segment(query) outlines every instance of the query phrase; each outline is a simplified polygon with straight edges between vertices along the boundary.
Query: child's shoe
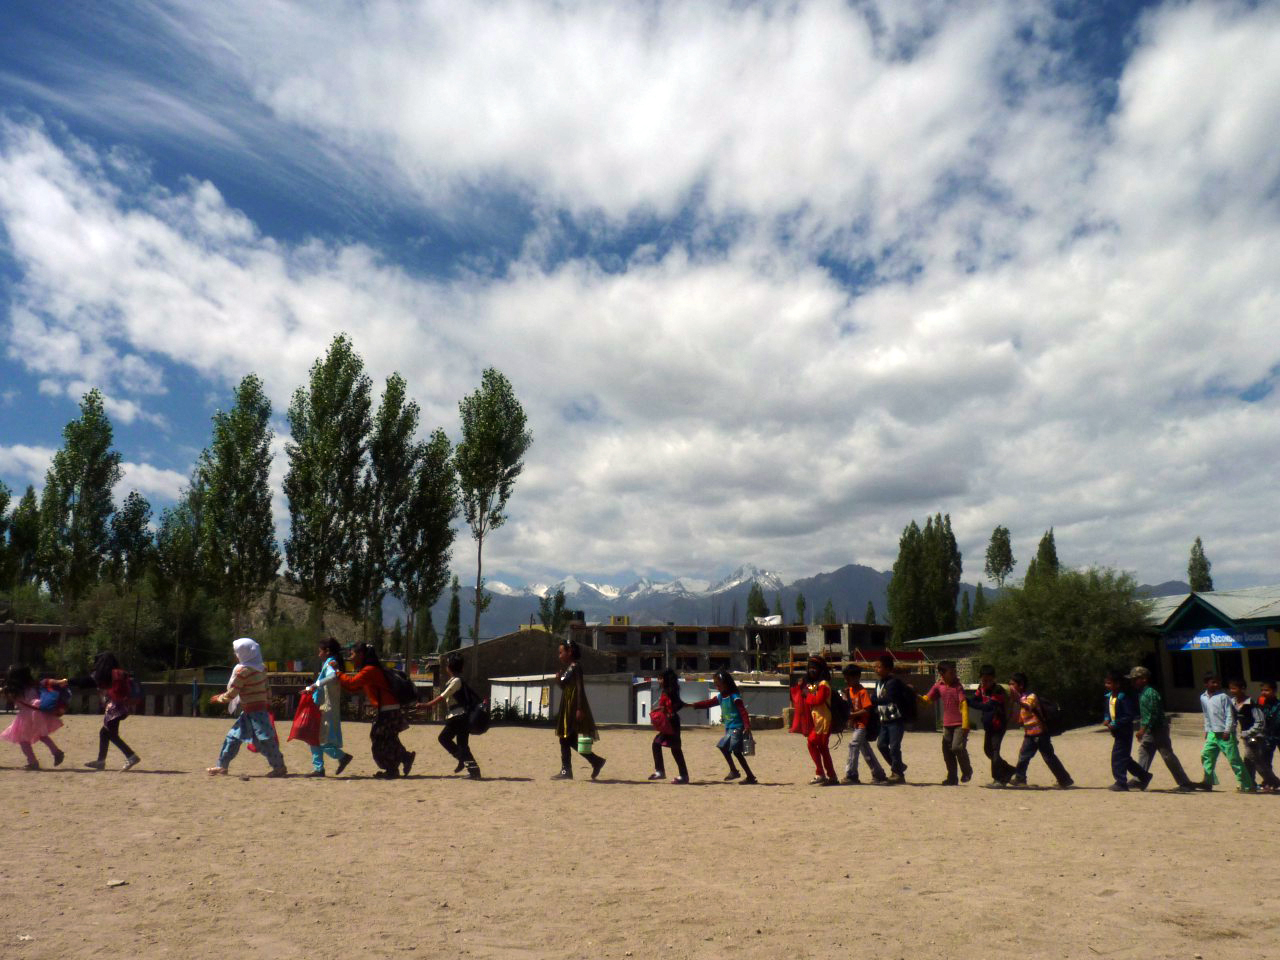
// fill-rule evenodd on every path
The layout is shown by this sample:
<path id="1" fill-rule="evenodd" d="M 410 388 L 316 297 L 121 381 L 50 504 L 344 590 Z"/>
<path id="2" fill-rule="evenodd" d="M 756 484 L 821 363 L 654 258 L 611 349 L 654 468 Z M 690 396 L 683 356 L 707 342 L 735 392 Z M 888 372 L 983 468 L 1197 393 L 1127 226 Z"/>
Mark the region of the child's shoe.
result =
<path id="1" fill-rule="evenodd" d="M 686 785 L 689 783 L 689 779 L 686 777 L 681 777 L 677 776 L 671 780 L 671 783 L 675 785 Z"/>
<path id="2" fill-rule="evenodd" d="M 53 754 L 53 763 L 54 767 L 61 765 L 65 758 L 65 752 L 60 751 Z"/>
<path id="3" fill-rule="evenodd" d="M 266 776 L 269 778 L 284 778 L 288 776 L 287 768 L 284 765 L 279 767 L 273 767 Z"/>
<path id="4" fill-rule="evenodd" d="M 557 774 L 553 775 L 550 779 L 555 780 L 569 780 L 573 779 L 572 771 L 566 768 L 562 768 Z"/>
<path id="5" fill-rule="evenodd" d="M 467 764 L 466 767 L 468 778 L 474 780 L 478 780 L 482 779 L 480 770 L 477 763 L 473 761 Z"/>
<path id="6" fill-rule="evenodd" d="M 335 775 L 341 775 L 343 772 L 353 759 L 353 755 L 345 752 L 340 759 L 337 767 L 335 771 Z"/>
<path id="7" fill-rule="evenodd" d="M 606 762 L 604 758 L 592 755 L 588 759 L 592 767 L 591 779 L 595 781 Z"/>
<path id="8" fill-rule="evenodd" d="M 731 781 L 739 779 L 741 775 L 740 771 L 733 769 L 727 773 L 723 779 L 725 781 Z"/>
<path id="9" fill-rule="evenodd" d="M 228 771 L 227 767 L 217 766 L 206 768 L 206 773 L 212 776 L 227 775 Z"/>
<path id="10" fill-rule="evenodd" d="M 33 760 L 26 763 L 23 769 L 30 771 L 31 770 L 40 770 L 40 765 L 38 760 Z"/>
<path id="11" fill-rule="evenodd" d="M 651 781 L 659 781 L 665 779 L 665 772 L 661 771 L 655 771 L 649 775 L 647 779 Z"/>
<path id="12" fill-rule="evenodd" d="M 121 771 L 128 771 L 141 762 L 139 756 L 135 755 L 130 755 L 125 761 L 121 768 Z"/>
<path id="13" fill-rule="evenodd" d="M 93 760 L 84 763 L 84 767 L 96 770 L 101 770 L 105 769 L 105 760 Z"/>
<path id="14" fill-rule="evenodd" d="M 407 757 L 403 762 L 403 776 L 408 777 L 416 758 L 416 752 L 409 752 Z"/>
<path id="15" fill-rule="evenodd" d="M 744 778 L 743 778 L 739 785 L 754 785 L 758 783 L 756 777 L 750 775 Z"/>

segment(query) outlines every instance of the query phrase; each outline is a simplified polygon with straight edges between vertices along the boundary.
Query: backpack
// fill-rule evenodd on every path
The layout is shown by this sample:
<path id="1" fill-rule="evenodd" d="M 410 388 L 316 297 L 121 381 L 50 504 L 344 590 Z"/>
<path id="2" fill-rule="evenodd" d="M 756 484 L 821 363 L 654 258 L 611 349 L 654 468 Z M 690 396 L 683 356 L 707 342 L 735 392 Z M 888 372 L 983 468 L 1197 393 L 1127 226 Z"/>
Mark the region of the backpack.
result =
<path id="1" fill-rule="evenodd" d="M 489 708 L 489 701 L 481 699 L 477 693 L 464 681 L 461 688 L 461 701 L 467 715 L 470 735 L 481 735 L 489 730 L 491 719 L 491 714 Z"/>
<path id="2" fill-rule="evenodd" d="M 660 735 L 671 735 L 673 731 L 671 715 L 666 706 L 656 705 L 650 710 L 649 717 L 651 724 Z"/>
<path id="3" fill-rule="evenodd" d="M 416 686 L 403 671 L 387 668 L 383 668 L 392 694 L 402 707 L 409 707 L 417 704 L 419 698 Z"/>
<path id="4" fill-rule="evenodd" d="M 918 699 L 914 689 L 899 678 L 904 692 L 900 695 L 898 705 L 904 722 L 908 725 L 914 724 L 918 717 Z"/>
<path id="5" fill-rule="evenodd" d="M 851 706 L 847 698 L 833 690 L 828 703 L 829 711 L 831 716 L 829 733 L 833 735 L 841 734 L 848 728 L 851 711 Z"/>
<path id="6" fill-rule="evenodd" d="M 129 687 L 128 698 L 130 707 L 140 706 L 143 702 L 145 696 L 143 687 L 141 683 L 137 678 L 129 675 Z"/>
<path id="7" fill-rule="evenodd" d="M 51 684 L 46 681 L 39 692 L 39 704 L 38 709 L 42 712 L 51 713 L 59 717 L 66 712 L 71 700 L 71 692 L 69 688 L 60 688 Z"/>
<path id="8" fill-rule="evenodd" d="M 1056 736 L 1063 732 L 1064 726 L 1062 712 L 1059 704 L 1055 701 L 1037 694 L 1038 711 L 1046 734 L 1050 736 Z"/>

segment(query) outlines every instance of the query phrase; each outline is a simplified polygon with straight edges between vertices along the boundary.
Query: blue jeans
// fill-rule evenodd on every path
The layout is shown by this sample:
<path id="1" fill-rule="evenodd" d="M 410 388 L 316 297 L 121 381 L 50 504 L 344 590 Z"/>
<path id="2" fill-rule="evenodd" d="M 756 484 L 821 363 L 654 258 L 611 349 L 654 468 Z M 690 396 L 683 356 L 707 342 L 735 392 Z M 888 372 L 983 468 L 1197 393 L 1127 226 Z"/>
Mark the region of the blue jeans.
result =
<path id="1" fill-rule="evenodd" d="M 285 764 L 278 745 L 276 735 L 267 711 L 257 711 L 249 713 L 245 713 L 238 717 L 227 734 L 219 757 L 218 766 L 226 768 L 238 753 L 243 742 L 253 742 L 272 768 L 283 768 Z"/>
<path id="2" fill-rule="evenodd" d="M 901 745 L 904 733 L 904 723 L 900 720 L 882 721 L 877 741 L 877 746 L 891 772 L 901 775 L 907 768 L 902 759 Z"/>
<path id="3" fill-rule="evenodd" d="M 1051 737 L 1047 734 L 1030 735 L 1026 734 L 1019 752 L 1015 775 L 1016 780 L 1025 783 L 1027 773 L 1031 759 L 1039 752 L 1060 786 L 1069 786 L 1074 782 L 1056 755 L 1052 744 Z"/>
<path id="4" fill-rule="evenodd" d="M 326 754 L 337 760 L 341 760 L 345 753 L 341 748 L 330 743 L 326 743 L 318 746 L 311 746 L 313 768 L 318 771 L 324 772 L 324 757 Z"/>

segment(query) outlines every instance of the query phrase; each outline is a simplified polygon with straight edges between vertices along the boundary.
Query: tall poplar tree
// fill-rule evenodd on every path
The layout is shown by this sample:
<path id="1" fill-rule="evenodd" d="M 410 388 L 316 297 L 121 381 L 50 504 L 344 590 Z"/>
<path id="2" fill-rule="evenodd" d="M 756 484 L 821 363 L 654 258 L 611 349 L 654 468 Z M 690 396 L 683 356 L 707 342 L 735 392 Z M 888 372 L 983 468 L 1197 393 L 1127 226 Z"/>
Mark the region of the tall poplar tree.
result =
<path id="1" fill-rule="evenodd" d="M 455 455 L 464 516 L 478 545 L 472 635 L 478 643 L 480 618 L 491 598 L 483 592 L 483 543 L 489 533 L 506 522 L 505 508 L 515 482 L 523 468 L 523 457 L 532 442 L 532 434 L 527 428 L 526 415 L 506 377 L 493 367 L 483 371 L 480 388 L 459 403 L 462 433 Z"/>
<path id="2" fill-rule="evenodd" d="M 358 542 L 361 483 L 371 423 L 370 379 L 364 372 L 364 364 L 345 335 L 337 335 L 325 355 L 312 366 L 308 386 L 295 392 L 287 414 L 292 437 L 285 447 L 289 465 L 283 486 L 289 505 L 291 525 L 285 549 L 290 575 L 310 605 L 310 629 L 319 637 L 325 608 L 343 588 L 346 567 Z"/>
<path id="3" fill-rule="evenodd" d="M 151 566 L 154 556 L 154 539 L 149 526 L 152 514 L 150 503 L 136 491 L 130 491 L 120 508 L 112 517 L 110 527 L 109 564 L 111 576 L 115 583 L 129 590 L 134 589 Z"/>
<path id="4" fill-rule="evenodd" d="M 987 626 L 987 614 L 988 606 L 983 586 L 980 582 L 975 589 L 974 597 L 971 615 L 972 625 L 975 628 Z"/>
<path id="5" fill-rule="evenodd" d="M 807 624 L 806 617 L 807 604 L 804 596 L 801 592 L 796 599 L 796 615 L 798 624 Z"/>
<path id="6" fill-rule="evenodd" d="M 832 601 L 829 597 L 821 614 L 821 623 L 825 625 L 831 625 L 839 623 L 839 618 Z"/>
<path id="7" fill-rule="evenodd" d="M 1201 538 L 1197 536 L 1191 548 L 1187 572 L 1190 589 L 1195 592 L 1211 592 L 1214 588 L 1213 581 L 1210 573 L 1211 564 L 1204 552 Z"/>
<path id="8" fill-rule="evenodd" d="M 433 624 L 430 605 L 424 605 L 415 616 L 415 629 L 417 634 L 414 645 L 418 656 L 436 653 L 440 641 Z"/>
<path id="9" fill-rule="evenodd" d="M 459 593 L 460 587 L 458 579 L 455 575 L 451 583 L 451 595 L 446 624 L 439 648 L 440 652 L 447 652 L 458 649 L 460 645 L 460 606 Z"/>
<path id="10" fill-rule="evenodd" d="M 66 425 L 63 432 L 64 446 L 54 454 L 41 498 L 38 560 L 41 576 L 57 599 L 73 607 L 85 590 L 97 580 L 109 550 L 109 523 L 114 507 L 111 493 L 122 475 L 120 454 L 112 450 L 113 430 L 105 411 L 101 393 L 93 388 L 80 402 L 80 416 Z"/>
<path id="11" fill-rule="evenodd" d="M 877 617 L 873 602 L 868 600 L 864 616 L 864 622 L 869 625 L 873 625 L 877 624 Z"/>
<path id="12" fill-rule="evenodd" d="M 13 584 L 15 576 L 16 561 L 10 538 L 11 517 L 9 511 L 9 504 L 11 500 L 11 492 L 7 486 L 0 480 L 0 586 L 7 587 Z"/>
<path id="13" fill-rule="evenodd" d="M 1016 561 L 1013 555 L 1009 530 L 1000 524 L 993 530 L 986 554 L 985 574 L 998 588 L 1002 588 L 1005 581 L 1016 565 Z"/>
<path id="14" fill-rule="evenodd" d="M 174 642 L 173 669 L 179 669 L 182 664 L 181 652 L 184 626 L 204 579 L 205 562 L 202 547 L 203 511 L 204 493 L 200 473 L 197 469 L 191 483 L 174 506 L 163 510 L 156 540 L 156 559 L 158 592 L 162 600 L 169 605 L 174 616 Z"/>
<path id="15" fill-rule="evenodd" d="M 913 519 L 900 537 L 899 553 L 887 591 L 889 619 L 893 628 L 893 641 L 898 644 L 913 639 L 955 631 L 962 560 L 951 526 L 949 515 L 938 514 L 927 519 L 923 531 Z"/>
<path id="16" fill-rule="evenodd" d="M 1036 556 L 1029 563 L 1024 583 L 1029 583 L 1040 577 L 1056 577 L 1059 572 L 1060 566 L 1057 554 L 1053 528 L 1051 527 L 1043 535 L 1038 545 Z"/>
<path id="17" fill-rule="evenodd" d="M 39 502 L 33 485 L 29 485 L 11 514 L 8 533 L 12 565 L 13 585 L 32 583 L 38 578 L 38 555 L 40 543 L 40 513 Z"/>
<path id="18" fill-rule="evenodd" d="M 357 492 L 359 507 L 355 514 L 359 530 L 351 545 L 338 597 L 340 609 L 362 624 L 363 635 L 367 638 L 390 584 L 393 563 L 406 518 L 420 447 L 413 439 L 419 422 L 419 405 L 408 399 L 405 380 L 394 372 L 387 380 L 382 398 L 373 420 L 368 446 L 368 458 Z"/>
<path id="19" fill-rule="evenodd" d="M 775 599 L 772 611 L 772 615 L 782 618 L 783 616 L 783 610 L 779 594 L 775 593 Z"/>
<path id="20" fill-rule="evenodd" d="M 747 597 L 746 610 L 746 621 L 747 625 L 754 623 L 754 618 L 768 616 L 768 606 L 761 587 L 758 582 L 753 581 Z"/>
<path id="21" fill-rule="evenodd" d="M 391 589 L 416 619 L 415 611 L 426 611 L 431 646 L 419 652 L 434 652 L 439 644 L 431 623 L 429 610 L 449 581 L 449 566 L 456 532 L 452 524 L 458 512 L 459 498 L 452 446 L 443 430 L 437 429 L 418 449 L 405 512 L 390 567 Z M 409 634 L 416 645 L 418 638 L 428 639 L 428 635 L 415 628 L 416 620 L 411 618 Z M 410 656 L 420 651 L 411 650 Z"/>
<path id="22" fill-rule="evenodd" d="M 270 426 L 271 406 L 258 377 L 250 373 L 235 388 L 231 410 L 214 413 L 211 445 L 202 455 L 198 469 L 203 496 L 200 545 L 206 576 L 231 615 L 236 634 L 247 629 L 249 609 L 253 601 L 263 594 L 276 575 L 280 561 L 275 532 L 269 478 L 273 432 Z"/>
<path id="23" fill-rule="evenodd" d="M 957 619 L 957 628 L 960 630 L 970 630 L 973 626 L 973 619 L 968 591 L 961 594 L 961 603 L 959 615 Z"/>

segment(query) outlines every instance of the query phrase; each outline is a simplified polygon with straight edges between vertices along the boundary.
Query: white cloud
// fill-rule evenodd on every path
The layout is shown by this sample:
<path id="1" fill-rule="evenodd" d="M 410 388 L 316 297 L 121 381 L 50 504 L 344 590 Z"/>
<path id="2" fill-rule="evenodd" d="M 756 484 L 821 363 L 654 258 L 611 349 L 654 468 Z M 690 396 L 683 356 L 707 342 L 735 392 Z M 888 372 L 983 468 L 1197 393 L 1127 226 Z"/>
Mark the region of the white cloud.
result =
<path id="1" fill-rule="evenodd" d="M 1050 524 L 1066 563 L 1117 563 L 1155 581 L 1182 575 L 1191 539 L 1202 535 L 1220 576 L 1278 572 L 1275 483 L 1280 366 L 1277 184 L 1280 162 L 1271 142 L 1280 120 L 1280 22 L 1275 8 L 1184 3 L 1146 16 L 1119 84 L 1116 111 L 1100 121 L 1091 88 L 1060 79 L 1052 16 L 1035 5 L 882 4 L 870 22 L 846 4 L 742 5 L 552 4 L 508 1 L 478 6 L 371 4 L 359 9 L 248 4 L 231 13 L 175 3 L 170 28 L 287 125 L 320 139 L 350 169 L 396 170 L 402 199 L 456 215 L 475 192 L 517 190 L 535 206 L 540 226 L 506 272 L 424 281 L 364 244 L 323 238 L 292 244 L 269 236 L 206 181 L 163 191 L 136 162 L 11 120 L 0 151 L 0 214 L 20 276 L 7 330 L 10 354 L 57 392 L 101 382 L 121 418 L 153 418 L 172 362 L 227 385 L 252 369 L 262 376 L 279 413 L 333 333 L 348 330 L 377 378 L 400 368 L 423 405 L 425 426 L 456 423 L 456 403 L 490 363 L 507 372 L 528 409 L 536 442 L 512 503 L 512 521 L 485 546 L 493 570 L 531 578 L 637 569 L 700 573 L 747 558 L 794 576 L 856 560 L 888 567 L 906 521 L 949 509 L 975 578 L 991 528 L 1008 524 L 1024 561 Z M 556 259 L 566 213 L 594 254 L 633 222 L 689 207 L 688 242 L 595 258 Z M 167 470 L 150 478 L 157 495 L 186 481 Z M 845 269 L 872 280 L 855 290 L 838 281 Z M 281 521 L 282 439 L 273 475 Z M 472 545 L 463 532 L 457 548 L 461 570 Z"/>
<path id="2" fill-rule="evenodd" d="M 0 445 L 0 475 L 11 478 L 24 484 L 34 484 L 41 487 L 55 451 L 50 448 L 17 444 L 12 445 Z"/>

